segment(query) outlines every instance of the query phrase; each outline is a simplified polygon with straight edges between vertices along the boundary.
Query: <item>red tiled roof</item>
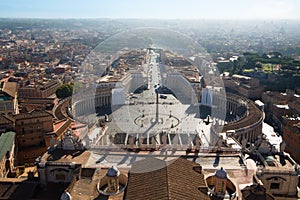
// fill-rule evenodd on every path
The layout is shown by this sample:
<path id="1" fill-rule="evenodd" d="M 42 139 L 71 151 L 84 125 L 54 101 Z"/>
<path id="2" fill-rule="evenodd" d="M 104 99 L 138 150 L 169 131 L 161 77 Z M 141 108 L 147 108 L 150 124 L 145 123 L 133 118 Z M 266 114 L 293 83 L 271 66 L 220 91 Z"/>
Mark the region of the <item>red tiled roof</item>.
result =
<path id="1" fill-rule="evenodd" d="M 53 131 L 56 132 L 60 127 L 66 123 L 66 120 L 62 120 L 62 121 L 57 122 L 53 124 Z"/>
<path id="2" fill-rule="evenodd" d="M 72 122 L 71 127 L 71 129 L 76 129 L 81 128 L 87 126 L 87 124 L 85 124 L 75 121 L 76 122 Z"/>
<path id="3" fill-rule="evenodd" d="M 193 167 L 199 165 L 191 161 L 189 161 L 183 158 L 179 158 L 175 160 L 166 162 L 155 158 L 151 158 L 143 160 L 134 163 L 129 173 L 129 178 L 127 187 L 125 193 L 125 199 L 135 199 L 133 200 L 146 199 L 156 199 L 164 200 L 173 199 L 203 199 L 201 200 L 209 199 L 208 195 L 203 193 L 198 190 L 199 187 L 207 187 L 203 174 L 194 171 Z"/>
<path id="4" fill-rule="evenodd" d="M 16 97 L 15 96 L 17 89 L 17 84 L 14 82 L 4 82 L 4 84 L 2 90 L 2 91 L 6 93 L 12 97 Z"/>

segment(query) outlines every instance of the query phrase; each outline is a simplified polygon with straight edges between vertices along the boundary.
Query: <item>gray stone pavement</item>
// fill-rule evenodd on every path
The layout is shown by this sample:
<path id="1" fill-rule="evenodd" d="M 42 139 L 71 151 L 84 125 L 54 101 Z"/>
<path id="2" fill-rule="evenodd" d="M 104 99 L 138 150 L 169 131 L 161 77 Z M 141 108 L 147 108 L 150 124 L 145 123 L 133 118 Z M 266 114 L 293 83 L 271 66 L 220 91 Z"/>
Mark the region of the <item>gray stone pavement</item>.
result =
<path id="1" fill-rule="evenodd" d="M 182 103 L 171 94 L 164 94 L 166 98 L 159 98 L 158 111 L 158 120 L 156 117 L 156 101 L 155 86 L 161 83 L 159 64 L 154 62 L 156 55 L 150 55 L 150 64 L 146 65 L 149 78 L 149 88 L 138 94 L 131 95 L 127 95 L 127 104 L 118 107 L 114 107 L 110 117 L 112 121 L 108 123 L 106 129 L 95 126 L 88 135 L 92 137 L 91 150 L 92 154 L 86 166 L 103 166 L 107 167 L 114 165 L 123 168 L 130 168 L 133 163 L 138 160 L 144 159 L 150 156 L 165 160 L 174 159 L 186 154 L 186 148 L 195 148 L 195 136 L 200 138 L 202 153 L 197 154 L 200 157 L 195 157 L 194 161 L 198 162 L 205 167 L 216 167 L 220 164 L 230 166 L 232 162 L 239 162 L 239 157 L 235 155 L 229 160 L 220 156 L 218 160 L 211 158 L 205 150 L 214 145 L 212 138 L 212 130 L 217 121 L 211 118 L 211 123 L 206 124 L 199 116 L 201 111 L 198 106 L 191 105 Z M 148 138 L 146 146 L 159 146 L 163 143 L 160 139 L 159 135 L 162 131 L 168 134 L 168 145 L 164 147 L 160 147 L 158 151 L 141 151 L 137 153 L 125 151 L 120 148 L 122 145 L 118 145 L 112 144 L 111 138 L 118 133 L 125 133 L 126 137 L 123 145 L 127 145 L 129 136 Z M 156 139 L 156 144 L 149 145 L 153 135 Z M 97 115 L 84 116 L 93 120 L 97 119 Z M 134 141 L 134 145 L 138 146 L 138 141 Z M 171 134 L 175 137 L 170 137 Z"/>

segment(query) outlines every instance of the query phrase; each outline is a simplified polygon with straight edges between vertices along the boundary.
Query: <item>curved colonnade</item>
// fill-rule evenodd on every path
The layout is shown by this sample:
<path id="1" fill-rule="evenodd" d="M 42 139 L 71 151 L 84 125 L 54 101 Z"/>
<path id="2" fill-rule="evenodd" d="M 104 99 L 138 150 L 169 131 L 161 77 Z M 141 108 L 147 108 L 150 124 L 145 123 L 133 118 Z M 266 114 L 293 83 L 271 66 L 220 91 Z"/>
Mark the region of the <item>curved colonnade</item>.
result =
<path id="1" fill-rule="evenodd" d="M 262 134 L 262 125 L 264 118 L 264 113 L 250 100 L 240 96 L 230 93 L 226 93 L 226 103 L 221 101 L 221 105 L 226 104 L 226 111 L 234 115 L 238 118 L 228 122 L 224 126 L 222 132 L 232 132 L 235 138 L 240 142 L 246 137 L 247 141 L 252 143 L 256 141 L 257 137 Z M 95 95 L 84 94 L 80 94 L 81 96 L 77 96 L 78 101 L 73 100 L 72 104 L 73 115 L 78 116 L 90 113 L 95 113 L 95 109 L 99 107 L 107 107 L 111 106 L 112 97 L 110 88 L 103 88 L 97 91 Z M 70 99 L 60 103 L 65 106 L 66 102 L 71 103 Z M 62 108 L 59 104 L 55 109 Z M 54 113 L 58 113 L 57 111 Z"/>
<path id="2" fill-rule="evenodd" d="M 67 97 L 69 98 L 66 98 L 58 102 L 59 103 L 55 106 L 54 107 L 52 111 L 53 111 L 53 113 L 54 117 L 58 119 L 58 120 L 62 120 L 66 118 L 73 118 L 73 117 L 69 115 L 68 109 L 71 103 L 71 97 Z"/>
<path id="3" fill-rule="evenodd" d="M 76 94 L 76 95 L 72 100 L 72 111 L 74 116 L 80 116 L 86 114 L 90 114 L 95 113 L 97 108 L 104 107 L 110 107 L 111 105 L 112 97 L 111 88 L 102 88 L 96 90 L 98 91 L 94 92 L 87 92 L 80 94 Z"/>
<path id="4" fill-rule="evenodd" d="M 256 141 L 257 137 L 262 134 L 262 126 L 264 118 L 264 114 L 254 103 L 254 102 L 241 96 L 230 93 L 226 93 L 227 99 L 227 112 L 230 111 L 236 114 L 237 115 L 241 115 L 239 119 L 231 121 L 224 125 L 223 130 L 223 132 L 230 132 L 232 131 L 236 139 L 240 142 L 246 137 L 247 141 L 252 143 Z M 238 113 L 241 106 L 246 106 L 246 111 L 244 112 Z"/>

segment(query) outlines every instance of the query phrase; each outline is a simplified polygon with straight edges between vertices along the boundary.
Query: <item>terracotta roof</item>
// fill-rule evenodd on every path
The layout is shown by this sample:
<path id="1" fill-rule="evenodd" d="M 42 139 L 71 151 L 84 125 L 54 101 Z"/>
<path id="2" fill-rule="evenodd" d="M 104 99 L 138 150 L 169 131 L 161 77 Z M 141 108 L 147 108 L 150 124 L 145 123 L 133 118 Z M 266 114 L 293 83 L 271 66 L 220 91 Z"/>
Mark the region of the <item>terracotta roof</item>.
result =
<path id="1" fill-rule="evenodd" d="M 15 120 L 30 118 L 38 118 L 43 117 L 50 116 L 52 115 L 47 112 L 43 111 L 41 111 L 33 110 L 32 112 L 24 113 L 17 114 L 7 115 L 10 117 Z"/>
<path id="2" fill-rule="evenodd" d="M 63 120 L 61 120 L 57 122 L 56 121 L 53 125 L 53 130 L 54 132 L 58 131 L 58 129 L 62 127 L 67 121 L 67 119 Z"/>
<path id="3" fill-rule="evenodd" d="M 5 117 L 7 116 L 4 115 L 0 115 L 0 124 L 3 124 L 1 125 L 6 124 L 12 123 L 13 122 L 9 119 Z"/>
<path id="4" fill-rule="evenodd" d="M 17 84 L 14 82 L 4 82 L 4 84 L 2 90 L 4 92 L 8 94 L 9 96 L 14 97 L 15 97 L 15 96 L 17 89 Z"/>
<path id="5" fill-rule="evenodd" d="M 78 181 L 76 178 L 73 184 L 71 183 L 68 189 L 67 190 L 71 195 L 73 200 L 74 199 L 87 200 L 93 199 L 102 200 L 100 199 L 111 200 L 121 200 L 125 199 L 123 197 L 124 191 L 123 191 L 116 195 L 107 196 L 100 194 L 99 193 L 96 187 L 99 182 L 99 179 L 104 176 L 107 172 L 107 170 L 103 170 L 99 168 L 82 168 L 81 171 L 81 175 Z M 126 173 L 125 171 L 121 171 L 122 174 Z"/>
<path id="6" fill-rule="evenodd" d="M 199 187 L 203 188 L 207 187 L 203 174 L 197 172 L 192 168 L 199 165 L 191 161 L 189 161 L 183 158 L 178 158 L 178 159 L 166 162 L 155 158 L 148 158 L 134 163 L 129 173 L 129 178 L 127 187 L 125 193 L 124 199 L 135 199 L 133 200 L 145 199 L 149 200 L 154 199 L 166 200 L 171 199 L 203 199 L 201 200 L 210 199 L 208 195 L 203 193 L 198 190 Z"/>

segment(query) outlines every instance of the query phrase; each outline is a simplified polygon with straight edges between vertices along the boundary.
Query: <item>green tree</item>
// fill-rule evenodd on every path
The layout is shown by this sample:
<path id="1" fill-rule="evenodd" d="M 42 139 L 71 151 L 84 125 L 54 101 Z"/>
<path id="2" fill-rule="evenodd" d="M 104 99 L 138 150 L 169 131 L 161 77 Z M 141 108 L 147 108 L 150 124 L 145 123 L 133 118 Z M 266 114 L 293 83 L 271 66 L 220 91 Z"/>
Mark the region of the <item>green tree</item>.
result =
<path id="1" fill-rule="evenodd" d="M 57 98 L 61 98 L 60 99 L 68 97 L 72 95 L 74 85 L 72 84 L 63 84 L 63 85 L 59 87 L 56 91 L 56 94 Z"/>

